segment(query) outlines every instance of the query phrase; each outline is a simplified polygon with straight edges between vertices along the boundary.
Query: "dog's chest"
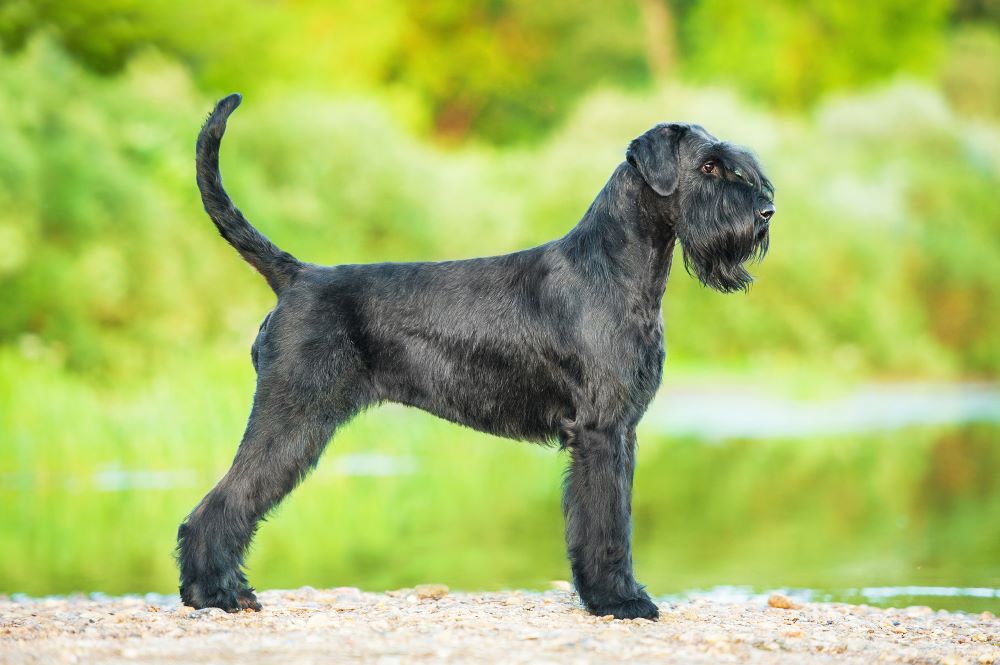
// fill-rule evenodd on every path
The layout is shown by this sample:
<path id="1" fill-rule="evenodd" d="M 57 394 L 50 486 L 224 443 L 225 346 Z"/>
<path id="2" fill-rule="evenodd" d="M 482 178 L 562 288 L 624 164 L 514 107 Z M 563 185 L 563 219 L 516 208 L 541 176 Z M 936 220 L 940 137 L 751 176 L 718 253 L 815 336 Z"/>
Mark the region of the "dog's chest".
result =
<path id="1" fill-rule="evenodd" d="M 650 323 L 637 336 L 632 380 L 634 388 L 635 402 L 644 409 L 650 403 L 659 387 L 662 377 L 662 370 L 665 357 L 665 351 L 661 321 L 658 317 L 655 322 Z"/>
<path id="2" fill-rule="evenodd" d="M 610 383 L 619 387 L 615 390 L 607 391 L 609 400 L 618 404 L 607 404 L 607 408 L 632 412 L 638 417 L 642 414 L 655 395 L 662 377 L 662 369 L 665 356 L 662 320 L 657 316 L 632 319 L 628 324 L 623 324 L 609 337 L 604 368 L 607 374 L 591 377 L 597 383 Z"/>

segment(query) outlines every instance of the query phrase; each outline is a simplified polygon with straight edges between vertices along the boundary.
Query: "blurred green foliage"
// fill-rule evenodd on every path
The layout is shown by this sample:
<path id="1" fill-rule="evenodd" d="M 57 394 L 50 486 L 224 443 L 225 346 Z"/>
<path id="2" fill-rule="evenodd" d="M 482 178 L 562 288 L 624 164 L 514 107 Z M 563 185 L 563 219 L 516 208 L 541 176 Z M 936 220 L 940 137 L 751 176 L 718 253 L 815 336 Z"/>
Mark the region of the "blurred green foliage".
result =
<path id="1" fill-rule="evenodd" d="M 759 284 L 749 297 L 726 297 L 706 291 L 678 270 L 668 287 L 667 326 L 672 358 L 688 363 L 831 364 L 830 372 L 908 376 L 981 376 L 1000 370 L 1000 307 L 999 243 L 1000 134 L 996 124 L 964 120 L 933 88 L 901 82 L 869 93 L 832 98 L 805 117 L 766 113 L 727 93 L 669 84 L 656 94 L 597 93 L 588 98 L 558 133 L 532 147 L 437 150 L 407 134 L 376 102 L 304 93 L 251 97 L 235 117 L 224 148 L 223 169 L 234 198 L 276 243 L 305 260 L 328 263 L 451 258 L 508 251 L 556 238 L 574 224 L 617 163 L 628 140 L 659 118 L 695 118 L 719 134 L 755 146 L 778 186 L 778 210 L 772 253 L 758 269 Z M 0 342 L 57 354 L 73 369 L 131 369 L 165 354 L 213 340 L 247 340 L 272 301 L 266 287 L 216 235 L 201 211 L 192 175 L 192 140 L 210 100 L 196 89 L 183 67 L 152 54 L 135 61 L 122 75 L 108 79 L 85 71 L 45 39 L 0 62 L 0 237 L 5 248 L 0 274 L 7 309 L 0 323 Z"/>
<path id="2" fill-rule="evenodd" d="M 407 2 L 403 0 L 294 0 L 215 0 L 208 2 L 153 0 L 6 0 L 0 4 L 0 42 L 8 50 L 20 50 L 38 31 L 52 35 L 77 61 L 102 74 L 120 71 L 136 54 L 153 48 L 184 63 L 200 86 L 220 92 L 310 87 L 331 90 L 380 91 L 407 123 L 456 140 L 471 135 L 502 143 L 537 138 L 556 125 L 593 86 L 609 86 L 624 90 L 646 88 L 657 78 L 682 74 L 698 82 L 725 83 L 772 107 L 796 109 L 816 102 L 823 94 L 857 87 L 902 72 L 926 76 L 935 72 L 951 25 L 998 24 L 996 3 L 948 0 L 837 2 L 778 0 L 737 4 L 720 0 L 640 0 L 622 3 L 512 0 Z"/>
<path id="3" fill-rule="evenodd" d="M 943 30 L 951 3 L 947 0 L 883 0 L 859 2 L 826 2 L 822 0 L 790 0 L 755 3 L 734 3 L 723 0 L 707 0 L 693 4 L 683 23 L 685 67 L 698 81 L 722 80 L 776 106 L 796 106 L 815 101 L 822 93 L 859 87 L 900 71 L 922 73 L 931 70 L 942 44 Z"/>
<path id="4" fill-rule="evenodd" d="M 263 231 L 302 260 L 326 263 L 447 259 L 506 252 L 556 238 L 578 220 L 636 135 L 661 120 L 690 120 L 757 150 L 778 190 L 771 250 L 748 297 L 706 291 L 676 265 L 665 302 L 668 378 L 745 375 L 814 394 L 861 379 L 996 379 L 1000 356 L 1000 16 L 993 0 L 839 3 L 640 0 L 634 3 L 402 0 L 169 2 L 162 0 L 0 0 L 0 502 L 10 507 L 0 531 L 0 591 L 167 590 L 173 585 L 173 529 L 231 459 L 252 395 L 248 348 L 274 294 L 220 237 L 202 211 L 194 179 L 194 137 L 214 98 L 237 89 L 248 94 L 224 141 L 222 167 L 231 195 Z M 636 532 L 639 571 L 656 593 L 714 583 L 849 585 L 923 582 L 997 586 L 998 463 L 995 428 L 909 431 L 798 442 L 664 442 L 647 435 L 637 481 Z M 342 478 L 325 465 L 265 530 L 251 561 L 259 585 L 358 584 L 375 588 L 435 579 L 469 587 L 536 585 L 565 574 L 557 493 L 561 460 L 550 452 L 504 444 L 418 414 L 383 411 L 364 417 L 338 437 L 335 456 L 373 449 L 418 461 L 413 476 Z M 106 491 L 97 480 L 122 471 L 193 474 L 162 490 Z M 296 534 L 317 534 L 309 547 Z"/>

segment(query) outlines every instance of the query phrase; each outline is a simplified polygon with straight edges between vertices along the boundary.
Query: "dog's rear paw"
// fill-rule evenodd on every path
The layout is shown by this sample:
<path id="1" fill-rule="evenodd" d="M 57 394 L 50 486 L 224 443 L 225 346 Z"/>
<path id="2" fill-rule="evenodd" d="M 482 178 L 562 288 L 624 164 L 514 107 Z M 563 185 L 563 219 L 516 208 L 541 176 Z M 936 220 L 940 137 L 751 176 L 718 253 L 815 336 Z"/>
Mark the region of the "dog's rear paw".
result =
<path id="1" fill-rule="evenodd" d="M 659 611 L 657 606 L 647 597 L 639 597 L 616 604 L 606 605 L 593 608 L 591 612 L 598 616 L 603 616 L 612 615 L 616 619 L 629 619 L 642 618 L 652 620 L 656 620 L 659 616 Z"/>

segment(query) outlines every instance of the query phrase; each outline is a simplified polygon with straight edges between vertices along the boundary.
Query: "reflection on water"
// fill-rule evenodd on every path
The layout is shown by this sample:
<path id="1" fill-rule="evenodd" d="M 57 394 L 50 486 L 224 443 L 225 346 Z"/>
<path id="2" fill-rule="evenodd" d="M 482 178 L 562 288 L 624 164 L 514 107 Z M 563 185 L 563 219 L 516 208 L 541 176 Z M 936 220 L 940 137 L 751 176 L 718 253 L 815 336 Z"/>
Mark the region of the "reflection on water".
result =
<path id="1" fill-rule="evenodd" d="M 911 426 L 958 425 L 973 423 L 1000 423 L 1000 387 L 992 384 L 907 384 L 872 384 L 839 398 L 827 400 L 798 400 L 725 385 L 708 388 L 666 387 L 659 393 L 642 423 L 643 432 L 676 436 L 697 436 L 709 441 L 732 438 L 765 439 L 891 431 Z M 88 485 L 99 491 L 152 490 L 191 487 L 197 485 L 197 474 L 191 469 L 169 470 L 125 469 L 115 463 L 94 471 L 86 480 L 72 475 L 62 478 L 65 487 L 78 490 Z M 420 462 L 412 456 L 372 451 L 331 455 L 331 473 L 346 476 L 387 477 L 414 474 Z M 35 474 L 28 472 L 0 472 L 0 489 L 31 489 L 35 484 Z M 388 404 L 379 411 L 385 416 L 407 418 L 405 409 Z"/>
<path id="2" fill-rule="evenodd" d="M 746 586 L 719 586 L 708 589 L 701 589 L 663 596 L 659 599 L 670 602 L 679 602 L 699 598 L 724 603 L 752 603 L 766 605 L 768 597 L 774 593 L 780 593 L 802 603 L 815 602 L 838 602 L 863 603 L 883 607 L 905 607 L 934 605 L 942 609 L 956 609 L 972 612 L 995 609 L 1000 599 L 1000 588 L 967 587 L 913 586 L 874 587 L 824 590 L 795 588 L 781 588 L 762 590 Z"/>
<path id="3" fill-rule="evenodd" d="M 744 387 L 720 386 L 701 389 L 668 386 L 661 391 L 644 420 L 644 426 L 666 434 L 689 434 L 713 439 L 731 437 L 764 438 L 857 433 L 894 430 L 902 427 L 974 423 L 979 422 L 1000 423 L 1000 387 L 993 384 L 964 384 L 904 383 L 869 385 L 842 397 L 828 400 L 794 400 Z"/>
<path id="4" fill-rule="evenodd" d="M 633 513 L 637 575 L 655 596 L 703 589 L 749 597 L 779 587 L 813 599 L 998 612 L 1000 580 L 1000 429 L 996 424 L 998 389 L 984 386 L 887 388 L 883 385 L 833 402 L 802 403 L 735 391 L 693 391 L 662 394 L 641 431 Z M 559 495 L 566 454 L 540 447 L 495 440 L 408 409 L 383 408 L 365 414 L 341 432 L 315 472 L 261 528 L 248 562 L 254 584 L 261 588 L 355 586 L 376 591 L 439 581 L 457 589 L 546 588 L 550 580 L 568 578 Z M 235 414 L 210 437 L 186 430 L 173 448 L 141 437 L 119 437 L 110 445 L 0 447 L 0 506 L 0 593 L 61 594 L 75 592 L 175 592 L 176 570 L 172 554 L 177 525 L 228 468 L 233 449 L 219 442 L 243 414 Z"/>
<path id="5" fill-rule="evenodd" d="M 170 471 L 136 470 L 125 470 L 118 468 L 107 468 L 94 473 L 91 478 L 94 488 L 98 491 L 121 491 L 138 489 L 145 490 L 160 490 L 193 486 L 198 478 L 192 470 Z"/>
<path id="6" fill-rule="evenodd" d="M 922 596 L 993 598 L 1000 598 L 1000 589 L 968 587 L 935 587 L 906 586 L 902 587 L 869 587 L 850 591 L 872 600 L 883 600 L 897 597 Z"/>
<path id="7" fill-rule="evenodd" d="M 123 469 L 117 463 L 94 472 L 85 478 L 74 475 L 61 476 L 60 482 L 63 488 L 77 492 L 91 490 L 103 492 L 114 492 L 138 490 L 164 490 L 197 487 L 199 483 L 198 474 L 193 470 L 161 470 Z M 417 468 L 418 462 L 414 457 L 371 453 L 356 453 L 333 456 L 331 471 L 335 475 L 365 477 L 386 477 L 413 474 Z M 0 473 L 0 490 L 31 490 L 38 485 L 36 475 L 28 472 Z"/>

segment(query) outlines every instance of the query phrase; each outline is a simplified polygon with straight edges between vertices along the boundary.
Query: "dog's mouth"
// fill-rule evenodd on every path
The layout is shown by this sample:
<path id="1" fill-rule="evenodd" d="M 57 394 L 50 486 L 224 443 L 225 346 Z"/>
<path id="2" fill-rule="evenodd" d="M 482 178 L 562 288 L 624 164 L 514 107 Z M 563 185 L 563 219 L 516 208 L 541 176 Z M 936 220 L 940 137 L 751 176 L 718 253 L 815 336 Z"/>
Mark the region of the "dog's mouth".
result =
<path id="1" fill-rule="evenodd" d="M 755 230 L 753 244 L 748 257 L 743 263 L 748 264 L 760 263 L 766 255 L 769 248 L 769 222 L 763 222 L 762 224 L 755 226 Z"/>
<path id="2" fill-rule="evenodd" d="M 769 230 L 770 224 L 775 213 L 775 208 L 773 200 L 767 198 L 754 214 L 754 233 L 755 243 L 759 244 L 763 244 L 763 248 L 758 248 L 757 253 L 761 258 L 766 250 L 766 243 Z"/>
<path id="3" fill-rule="evenodd" d="M 765 220 L 756 220 L 754 224 L 746 226 L 742 234 L 734 232 L 711 235 L 686 235 L 681 238 L 685 266 L 689 272 L 705 285 L 715 290 L 725 293 L 748 290 L 754 280 L 747 266 L 760 262 L 767 253 L 769 246 L 769 223 Z"/>

